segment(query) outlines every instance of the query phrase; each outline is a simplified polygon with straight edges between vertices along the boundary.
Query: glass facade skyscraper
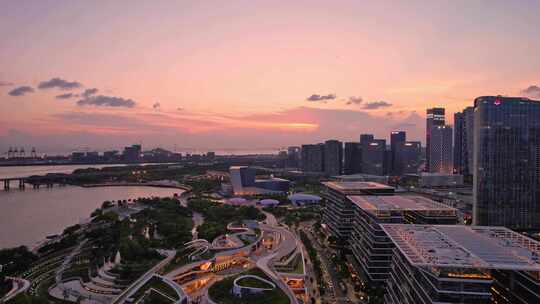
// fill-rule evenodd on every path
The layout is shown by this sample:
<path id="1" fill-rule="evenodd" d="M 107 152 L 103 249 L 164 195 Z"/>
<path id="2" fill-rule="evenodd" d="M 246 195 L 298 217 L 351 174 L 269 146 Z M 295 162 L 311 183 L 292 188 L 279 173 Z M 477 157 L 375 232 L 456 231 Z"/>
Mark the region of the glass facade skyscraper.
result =
<path id="1" fill-rule="evenodd" d="M 475 125 L 474 132 L 474 209 L 473 220 L 476 225 L 505 226 L 515 229 L 529 229 L 540 228 L 540 101 L 535 101 L 525 98 L 520 98 L 493 96 L 484 96 L 475 99 L 474 118 Z"/>
<path id="2" fill-rule="evenodd" d="M 430 169 L 431 163 L 430 159 L 431 141 L 431 135 L 433 127 L 440 126 L 445 126 L 445 108 L 431 108 L 427 109 L 426 122 L 426 169 L 431 172 Z"/>

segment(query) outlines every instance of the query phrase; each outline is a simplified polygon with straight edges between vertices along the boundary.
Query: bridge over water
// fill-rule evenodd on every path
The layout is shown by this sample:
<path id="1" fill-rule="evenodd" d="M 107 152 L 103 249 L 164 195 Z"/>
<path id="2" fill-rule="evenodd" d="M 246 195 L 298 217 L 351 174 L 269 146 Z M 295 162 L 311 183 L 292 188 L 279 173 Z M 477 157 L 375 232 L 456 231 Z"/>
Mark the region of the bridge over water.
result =
<path id="1" fill-rule="evenodd" d="M 49 188 L 55 185 L 64 186 L 69 183 L 70 178 L 67 176 L 32 176 L 30 177 L 26 177 L 4 178 L 0 178 L 0 184 L 4 184 L 3 185 L 4 190 L 10 190 L 12 186 L 12 182 L 18 185 L 18 189 L 25 189 L 26 185 L 30 185 L 34 188 L 40 188 L 42 185 Z"/>

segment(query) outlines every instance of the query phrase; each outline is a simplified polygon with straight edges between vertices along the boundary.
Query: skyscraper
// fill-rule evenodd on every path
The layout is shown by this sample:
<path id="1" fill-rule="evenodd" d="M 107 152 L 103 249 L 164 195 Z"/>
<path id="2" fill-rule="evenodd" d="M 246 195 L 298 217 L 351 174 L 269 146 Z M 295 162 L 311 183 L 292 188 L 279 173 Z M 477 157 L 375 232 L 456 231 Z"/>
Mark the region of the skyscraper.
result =
<path id="1" fill-rule="evenodd" d="M 430 161 L 429 168 L 429 172 L 438 173 L 446 173 L 450 174 L 453 173 L 453 149 L 452 144 L 453 136 L 452 127 L 446 125 L 441 126 L 436 126 L 431 129 L 430 149 L 426 152 L 429 156 Z"/>
<path id="2" fill-rule="evenodd" d="M 384 164 L 385 162 L 386 140 L 382 139 L 372 139 L 374 140 L 364 142 L 362 145 L 362 173 L 376 175 L 381 175 L 381 176 L 385 174 L 385 168 Z"/>
<path id="3" fill-rule="evenodd" d="M 461 112 L 455 113 L 454 118 L 454 171 L 465 176 L 471 176 L 472 174 L 473 157 L 474 125 L 474 107 L 467 107 Z"/>
<path id="4" fill-rule="evenodd" d="M 293 168 L 297 168 L 299 167 L 301 152 L 301 147 L 293 146 L 287 148 L 287 159 L 286 166 L 289 167 Z"/>
<path id="5" fill-rule="evenodd" d="M 481 225 L 505 226 L 515 229 L 535 229 L 540 228 L 540 102 L 524 98 L 492 96 L 484 96 L 475 99 L 474 107 L 474 148 L 473 193 L 474 197 L 473 218 L 475 225 Z"/>
<path id="6" fill-rule="evenodd" d="M 421 143 L 418 141 L 408 141 L 398 145 L 396 148 L 396 156 L 394 164 L 394 174 L 399 175 L 408 174 L 412 174 L 417 173 L 420 164 L 421 148 Z"/>
<path id="7" fill-rule="evenodd" d="M 302 170 L 305 172 L 324 172 L 324 144 L 309 144 L 307 145 L 302 145 L 301 154 L 301 158 Z"/>
<path id="8" fill-rule="evenodd" d="M 463 112 L 455 112 L 454 115 L 454 155 L 453 159 L 454 163 L 454 172 L 459 173 L 463 171 L 463 161 L 462 157 L 463 143 L 464 129 L 463 131 L 464 125 Z"/>
<path id="9" fill-rule="evenodd" d="M 374 140 L 374 135 L 372 134 L 360 134 L 360 143 L 363 145 L 370 142 Z"/>
<path id="10" fill-rule="evenodd" d="M 427 161 L 426 166 L 427 171 L 431 172 L 430 165 L 431 164 L 430 160 L 431 138 L 431 131 L 433 127 L 445 125 L 445 108 L 431 108 L 427 109 L 426 124 L 426 157 Z"/>
<path id="11" fill-rule="evenodd" d="M 406 141 L 406 132 L 404 131 L 393 131 L 392 130 L 390 139 L 391 155 L 390 169 L 389 171 L 393 174 L 397 174 L 395 166 L 396 166 L 396 159 L 398 147 Z"/>
<path id="12" fill-rule="evenodd" d="M 344 174 L 353 174 L 361 172 L 362 154 L 362 147 L 360 143 L 354 142 L 346 142 L 344 152 Z"/>
<path id="13" fill-rule="evenodd" d="M 324 145 L 324 171 L 326 175 L 331 176 L 339 175 L 342 173 L 343 153 L 343 145 L 341 141 L 333 140 L 327 140 Z"/>

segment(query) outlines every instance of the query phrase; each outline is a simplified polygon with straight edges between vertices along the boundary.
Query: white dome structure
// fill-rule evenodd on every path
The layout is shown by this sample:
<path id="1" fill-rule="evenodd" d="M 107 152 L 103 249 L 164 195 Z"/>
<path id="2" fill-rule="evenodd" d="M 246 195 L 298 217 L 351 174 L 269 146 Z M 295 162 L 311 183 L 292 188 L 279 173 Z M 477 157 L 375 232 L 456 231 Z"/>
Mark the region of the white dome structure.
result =
<path id="1" fill-rule="evenodd" d="M 297 206 L 310 205 L 318 205 L 322 199 L 322 198 L 316 195 L 311 194 L 299 193 L 294 193 L 296 194 L 289 195 L 288 198 L 292 203 L 292 204 Z"/>
<path id="2" fill-rule="evenodd" d="M 259 204 L 263 206 L 276 206 L 280 204 L 281 203 L 277 200 L 273 199 L 263 199 L 259 201 Z"/>

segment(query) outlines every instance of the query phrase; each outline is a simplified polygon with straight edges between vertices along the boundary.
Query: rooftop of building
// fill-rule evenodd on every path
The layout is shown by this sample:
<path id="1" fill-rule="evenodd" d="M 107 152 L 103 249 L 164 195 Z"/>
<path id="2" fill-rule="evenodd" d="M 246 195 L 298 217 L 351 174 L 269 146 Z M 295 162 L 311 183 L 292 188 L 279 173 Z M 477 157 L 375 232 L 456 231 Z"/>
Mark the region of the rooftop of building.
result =
<path id="1" fill-rule="evenodd" d="M 361 190 L 394 190 L 394 188 L 390 186 L 383 184 L 375 182 L 367 181 L 329 181 L 327 182 L 322 182 L 323 185 L 334 190 L 341 192 L 345 192 Z"/>
<path id="2" fill-rule="evenodd" d="M 414 195 L 372 196 L 354 196 L 347 196 L 355 205 L 362 209 L 375 215 L 379 215 L 380 212 L 393 211 L 433 211 L 441 213 L 441 215 L 447 214 L 448 215 L 456 215 L 456 209 L 434 201 L 425 197 Z"/>
<path id="3" fill-rule="evenodd" d="M 445 267 L 534 271 L 540 271 L 540 242 L 534 240 L 503 227 L 468 226 L 458 225 L 416 225 L 394 224 L 381 224 L 382 228 L 401 252 L 412 265 L 423 267 L 433 267 L 440 268 Z"/>
<path id="4" fill-rule="evenodd" d="M 333 179 L 344 181 L 352 180 L 356 181 L 371 180 L 369 179 L 376 180 L 386 180 L 389 176 L 373 175 L 361 173 L 354 173 L 356 174 L 342 175 L 332 176 Z"/>
<path id="5" fill-rule="evenodd" d="M 457 174 L 440 172 L 421 172 L 419 173 L 413 173 L 405 174 L 407 176 L 428 177 L 458 177 L 462 176 L 461 174 Z"/>
<path id="6" fill-rule="evenodd" d="M 247 166 L 231 166 L 230 165 L 229 170 L 238 170 L 244 168 L 250 168 Z"/>
<path id="7" fill-rule="evenodd" d="M 257 182 L 272 182 L 270 181 L 279 182 L 289 182 L 289 180 L 283 178 L 273 177 L 269 177 L 267 178 L 258 178 L 254 181 Z"/>

